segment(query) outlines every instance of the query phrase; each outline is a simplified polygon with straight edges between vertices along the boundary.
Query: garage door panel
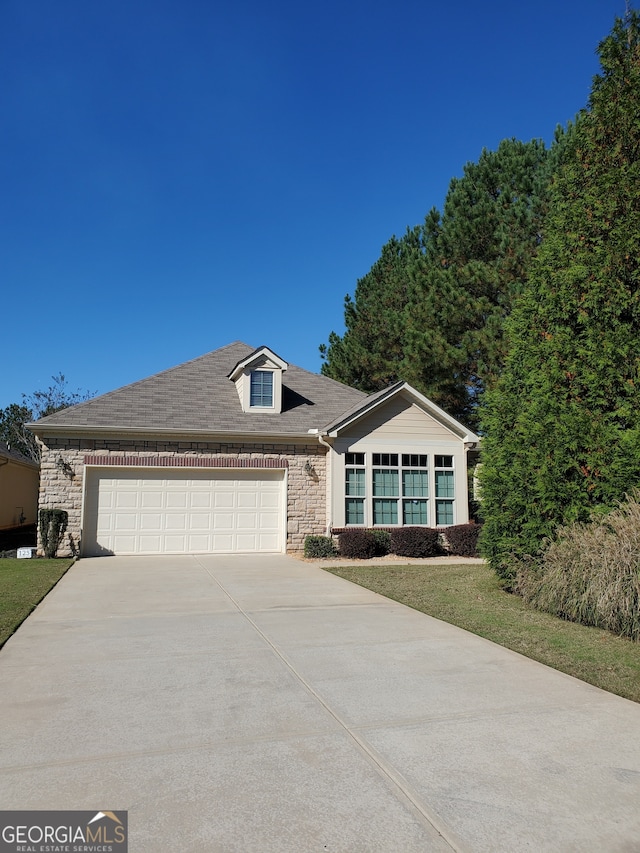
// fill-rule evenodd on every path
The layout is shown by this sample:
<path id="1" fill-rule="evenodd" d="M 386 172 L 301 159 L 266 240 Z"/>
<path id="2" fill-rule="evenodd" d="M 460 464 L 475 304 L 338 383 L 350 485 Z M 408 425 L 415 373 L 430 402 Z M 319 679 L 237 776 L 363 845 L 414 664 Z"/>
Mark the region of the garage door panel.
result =
<path id="1" fill-rule="evenodd" d="M 237 503 L 238 507 L 247 508 L 255 508 L 258 504 L 258 497 L 257 493 L 245 492 L 240 492 L 239 490 L 237 497 Z"/>
<path id="2" fill-rule="evenodd" d="M 140 506 L 144 508 L 161 508 L 163 505 L 163 493 L 160 491 L 145 491 L 141 493 Z"/>
<path id="3" fill-rule="evenodd" d="M 213 497 L 214 497 L 214 506 L 217 508 L 229 508 L 234 506 L 235 501 L 235 497 L 233 493 L 226 490 L 222 492 L 216 492 Z"/>
<path id="4" fill-rule="evenodd" d="M 166 498 L 166 506 L 169 508 L 186 508 L 188 505 L 188 500 L 187 493 L 181 490 L 175 492 L 167 491 Z"/>
<path id="5" fill-rule="evenodd" d="M 113 526 L 116 531 L 127 531 L 136 530 L 137 526 L 137 515 L 130 513 L 124 513 L 118 512 L 113 515 Z"/>
<path id="6" fill-rule="evenodd" d="M 210 515 L 203 513 L 191 513 L 188 518 L 189 528 L 192 531 L 208 530 L 210 525 Z"/>
<path id="7" fill-rule="evenodd" d="M 229 531 L 233 530 L 235 517 L 233 513 L 214 513 L 212 520 L 213 528 L 216 531 Z"/>
<path id="8" fill-rule="evenodd" d="M 113 550 L 114 553 L 135 553 L 133 549 L 136 547 L 136 538 L 133 536 L 127 536 L 119 534 L 113 536 L 112 540 L 114 545 Z"/>
<path id="9" fill-rule="evenodd" d="M 232 553 L 234 549 L 235 539 L 231 534 L 214 534 L 212 537 L 212 552 L 227 553 Z"/>
<path id="10" fill-rule="evenodd" d="M 84 512 L 83 553 L 87 555 L 106 553 L 137 554 L 282 551 L 285 542 L 284 487 L 284 472 L 280 470 L 261 471 L 259 476 L 254 472 L 198 470 L 176 474 L 167 468 L 152 472 L 122 468 L 115 477 L 112 470 L 88 468 Z"/>
<path id="11" fill-rule="evenodd" d="M 187 517 L 185 513 L 168 513 L 165 515 L 166 523 L 165 529 L 170 531 L 181 530 L 187 530 Z"/>
<path id="12" fill-rule="evenodd" d="M 212 496 L 210 492 L 193 491 L 190 496 L 190 507 L 196 509 L 201 509 L 210 508 L 212 504 Z"/>
<path id="13" fill-rule="evenodd" d="M 131 491 L 121 491 L 115 493 L 115 506 L 119 509 L 124 509 L 137 508 L 139 496 L 137 492 Z"/>
<path id="14" fill-rule="evenodd" d="M 209 552 L 211 549 L 210 540 L 210 536 L 206 534 L 199 535 L 195 534 L 190 534 L 188 538 L 188 551 L 195 553 Z"/>

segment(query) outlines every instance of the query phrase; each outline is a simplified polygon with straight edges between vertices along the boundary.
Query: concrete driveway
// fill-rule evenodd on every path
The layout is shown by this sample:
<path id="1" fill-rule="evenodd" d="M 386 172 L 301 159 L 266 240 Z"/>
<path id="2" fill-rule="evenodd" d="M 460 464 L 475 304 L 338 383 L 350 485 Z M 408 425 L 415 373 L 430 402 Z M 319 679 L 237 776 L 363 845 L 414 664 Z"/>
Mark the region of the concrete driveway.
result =
<path id="1" fill-rule="evenodd" d="M 535 663 L 488 642 L 381 597 L 289 557 L 87 558 L 76 564 L 0 653 L 0 809 L 128 809 L 131 853 L 181 853 L 188 851 L 255 853 L 466 851 L 640 851 L 640 707 Z"/>

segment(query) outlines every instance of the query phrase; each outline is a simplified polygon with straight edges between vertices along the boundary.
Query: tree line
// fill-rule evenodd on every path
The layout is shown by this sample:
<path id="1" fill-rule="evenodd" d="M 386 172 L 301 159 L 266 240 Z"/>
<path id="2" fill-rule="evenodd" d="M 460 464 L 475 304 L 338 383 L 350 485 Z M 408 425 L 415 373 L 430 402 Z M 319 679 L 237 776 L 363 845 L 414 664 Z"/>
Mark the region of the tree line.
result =
<path id="1" fill-rule="evenodd" d="M 442 212 L 432 209 L 423 223 L 388 241 L 375 264 L 345 300 L 345 333 L 333 333 L 321 348 L 323 374 L 370 392 L 402 378 L 482 435 L 481 477 L 484 553 L 501 576 L 512 581 L 524 559 L 537 556 L 560 525 L 590 520 L 592 512 L 613 509 L 640 480 L 640 17 L 630 10 L 598 47 L 601 69 L 594 79 L 588 104 L 566 128 L 557 130 L 553 144 L 504 140 L 495 151 L 483 151 L 477 163 L 466 164 L 462 177 L 452 179 Z"/>

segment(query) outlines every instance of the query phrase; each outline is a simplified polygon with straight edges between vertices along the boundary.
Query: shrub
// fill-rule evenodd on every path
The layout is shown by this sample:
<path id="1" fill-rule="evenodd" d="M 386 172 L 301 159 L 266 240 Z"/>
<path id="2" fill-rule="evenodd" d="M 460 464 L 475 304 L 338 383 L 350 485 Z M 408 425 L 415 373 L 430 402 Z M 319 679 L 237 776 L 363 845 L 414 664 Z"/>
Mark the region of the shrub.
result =
<path id="1" fill-rule="evenodd" d="M 362 559 L 368 559 L 375 556 L 377 545 L 375 536 L 372 531 L 363 529 L 349 529 L 342 531 L 339 535 L 339 551 L 342 556 L 351 558 Z"/>
<path id="2" fill-rule="evenodd" d="M 536 607 L 568 620 L 606 629 L 636 641 L 640 641 L 640 492 L 636 492 L 607 515 L 593 514 L 589 523 L 576 523 L 560 528 L 538 558 L 520 562 L 517 577 L 517 590 L 525 599 Z"/>
<path id="3" fill-rule="evenodd" d="M 439 533 L 436 529 L 421 527 L 405 527 L 392 530 L 391 535 L 391 550 L 395 555 L 409 557 L 433 557 L 443 552 L 439 542 Z"/>
<path id="4" fill-rule="evenodd" d="M 40 509 L 39 516 L 39 529 L 45 557 L 50 558 L 54 558 L 61 543 L 68 524 L 68 514 L 65 510 L 53 508 Z"/>
<path id="5" fill-rule="evenodd" d="M 378 529 L 374 529 L 370 531 L 375 541 L 376 548 L 375 549 L 375 556 L 385 556 L 389 554 L 391 550 L 391 535 L 389 531 Z"/>
<path id="6" fill-rule="evenodd" d="M 481 525 L 473 523 L 450 526 L 443 530 L 442 534 L 448 553 L 455 556 L 468 557 L 478 557 L 478 540 L 481 529 Z"/>
<path id="7" fill-rule="evenodd" d="M 304 556 L 310 558 L 322 558 L 337 556 L 337 550 L 332 539 L 330 537 L 314 535 L 305 536 L 304 545 Z"/>

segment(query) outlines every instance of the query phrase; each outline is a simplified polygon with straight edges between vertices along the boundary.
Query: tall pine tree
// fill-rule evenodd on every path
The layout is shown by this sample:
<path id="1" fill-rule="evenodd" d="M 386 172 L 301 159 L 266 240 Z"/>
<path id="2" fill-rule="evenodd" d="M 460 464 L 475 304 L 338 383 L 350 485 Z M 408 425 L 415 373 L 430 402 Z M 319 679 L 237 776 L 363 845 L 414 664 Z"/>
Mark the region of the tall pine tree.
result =
<path id="1" fill-rule="evenodd" d="M 400 378 L 409 382 L 454 416 L 473 426 L 480 392 L 493 382 L 505 359 L 503 325 L 539 245 L 546 186 L 554 159 L 539 140 L 523 143 L 513 139 L 503 141 L 495 152 L 483 151 L 478 163 L 467 163 L 462 177 L 451 181 L 442 216 L 434 207 L 421 226 L 410 229 L 402 239 L 391 238 L 369 273 L 358 282 L 354 298 L 345 297 L 345 335 L 331 333 L 328 346 L 322 346 L 323 374 L 366 391 L 375 391 Z"/>
<path id="2" fill-rule="evenodd" d="M 560 523 L 587 519 L 593 508 L 610 508 L 640 481 L 640 21 L 634 11 L 623 21 L 617 21 L 610 36 L 598 46 L 602 72 L 594 80 L 588 108 L 579 118 L 551 187 L 549 212 L 544 229 L 544 239 L 526 287 L 509 323 L 510 352 L 503 376 L 486 400 L 482 475 L 483 547 L 494 568 L 505 578 L 513 577 L 516 560 L 524 555 L 535 555 Z"/>
<path id="3" fill-rule="evenodd" d="M 513 139 L 502 140 L 496 151 L 484 150 L 477 163 L 468 163 L 461 178 L 452 180 L 446 199 L 441 220 L 432 224 L 424 255 L 415 266 L 412 277 L 413 285 L 406 314 L 405 355 L 402 372 L 410 382 L 436 399 L 451 413 L 469 423 L 474 423 L 478 397 L 484 389 L 494 384 L 505 360 L 504 322 L 516 297 L 524 285 L 532 259 L 538 250 L 546 187 L 554 160 L 541 141 L 535 140 L 526 143 Z"/>
<path id="4" fill-rule="evenodd" d="M 323 374 L 366 392 L 379 390 L 398 380 L 404 353 L 404 314 L 409 292 L 409 269 L 423 251 L 421 228 L 408 229 L 403 238 L 392 237 L 383 248 L 381 255 L 367 275 L 358 281 L 354 298 L 345 296 L 345 334 L 341 338 L 335 331 L 330 334 L 328 346 L 322 345 L 320 350 L 324 360 L 321 370 Z"/>

